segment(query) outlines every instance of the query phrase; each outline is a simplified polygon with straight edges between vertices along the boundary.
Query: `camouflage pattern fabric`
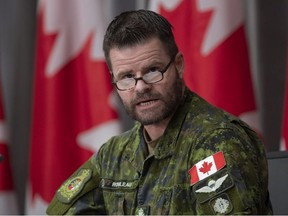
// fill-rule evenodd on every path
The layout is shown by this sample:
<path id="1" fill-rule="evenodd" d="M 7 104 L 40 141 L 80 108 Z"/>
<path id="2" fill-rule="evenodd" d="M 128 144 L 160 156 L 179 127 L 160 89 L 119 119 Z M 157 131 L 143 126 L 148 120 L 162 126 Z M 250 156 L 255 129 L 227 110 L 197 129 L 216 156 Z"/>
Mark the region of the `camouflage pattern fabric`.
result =
<path id="1" fill-rule="evenodd" d="M 130 130 L 119 136 L 113 137 L 101 147 L 98 153 L 94 155 L 81 167 L 60 187 L 47 210 L 47 214 L 115 214 L 120 215 L 127 214 L 134 215 L 187 214 L 192 215 L 197 214 L 272 214 L 268 191 L 268 170 L 264 147 L 262 143 L 257 136 L 246 124 L 235 117 L 211 105 L 195 94 L 186 89 L 184 99 L 168 126 L 164 134 L 159 140 L 153 155 L 149 155 L 143 136 L 143 127 L 138 123 Z M 225 160 L 225 166 L 206 178 L 192 184 L 189 171 L 196 163 L 218 152 L 223 152 Z M 209 171 L 208 165 L 205 172 Z"/>

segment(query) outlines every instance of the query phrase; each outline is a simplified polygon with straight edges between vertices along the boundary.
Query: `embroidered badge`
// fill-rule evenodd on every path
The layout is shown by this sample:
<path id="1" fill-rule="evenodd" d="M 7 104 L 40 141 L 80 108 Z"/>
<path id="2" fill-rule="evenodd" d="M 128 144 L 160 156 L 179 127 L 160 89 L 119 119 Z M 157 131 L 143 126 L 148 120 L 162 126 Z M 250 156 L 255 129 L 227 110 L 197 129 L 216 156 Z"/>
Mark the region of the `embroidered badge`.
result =
<path id="1" fill-rule="evenodd" d="M 231 212 L 233 208 L 232 204 L 227 194 L 225 192 L 224 194 L 220 194 L 222 195 L 218 197 L 212 200 L 211 199 L 210 205 L 212 209 L 213 209 L 215 214 L 227 214 Z"/>
<path id="2" fill-rule="evenodd" d="M 214 197 L 217 197 L 224 192 L 228 190 L 234 186 L 234 182 L 233 179 L 228 171 L 224 168 L 207 178 L 202 181 L 200 181 L 194 185 L 191 187 L 193 187 L 193 191 L 197 200 L 199 203 L 203 203 L 209 200 Z"/>
<path id="3" fill-rule="evenodd" d="M 79 193 L 80 193 L 84 186 L 86 182 L 90 179 L 92 175 L 92 171 L 89 169 L 83 169 L 79 171 L 78 175 L 72 178 L 67 180 L 60 188 L 57 192 L 57 197 L 60 201 L 64 203 L 68 203 Z"/>
<path id="4" fill-rule="evenodd" d="M 215 173 L 219 170 L 223 168 L 226 164 L 226 163 L 223 152 L 221 151 L 220 151 L 200 161 L 193 166 L 189 171 L 190 177 L 191 175 L 190 184 L 193 185 L 199 181 L 200 181 L 206 178 Z"/>
<path id="5" fill-rule="evenodd" d="M 136 215 L 140 216 L 144 216 L 145 214 L 144 215 L 144 211 L 141 207 L 136 214 Z"/>
<path id="6" fill-rule="evenodd" d="M 218 198 L 218 200 L 217 198 L 213 207 L 215 212 L 223 214 L 226 212 L 230 204 L 231 203 L 227 200 L 222 198 Z"/>
<path id="7" fill-rule="evenodd" d="M 140 216 L 144 216 L 149 215 L 149 208 L 150 210 L 149 206 L 141 206 L 137 207 L 135 214 L 136 215 Z"/>
<path id="8" fill-rule="evenodd" d="M 208 185 L 201 188 L 195 191 L 195 192 L 200 193 L 210 193 L 216 191 L 222 184 L 228 176 L 228 174 L 226 174 L 226 175 L 220 178 L 215 181 L 216 180 L 210 180 L 208 183 Z"/>

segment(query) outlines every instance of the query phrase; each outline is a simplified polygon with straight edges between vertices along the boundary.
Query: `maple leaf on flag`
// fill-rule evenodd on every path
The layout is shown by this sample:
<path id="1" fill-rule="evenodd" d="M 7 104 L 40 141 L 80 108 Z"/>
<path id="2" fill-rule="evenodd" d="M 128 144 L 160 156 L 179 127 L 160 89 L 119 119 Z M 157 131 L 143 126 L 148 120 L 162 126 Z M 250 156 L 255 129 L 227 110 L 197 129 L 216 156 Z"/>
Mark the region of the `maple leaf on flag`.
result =
<path id="1" fill-rule="evenodd" d="M 201 168 L 199 168 L 199 171 L 203 173 L 203 174 L 207 173 L 211 170 L 212 164 L 212 162 L 209 163 L 205 162 L 203 163 Z"/>
<path id="2" fill-rule="evenodd" d="M 109 1 L 47 0 L 39 0 L 37 15 L 35 74 L 35 81 L 33 101 L 33 116 L 31 126 L 31 152 L 28 191 L 27 189 L 26 215 L 42 215 L 59 187 L 70 175 L 96 152 L 111 136 L 121 133 L 121 126 L 118 116 L 115 93 L 108 68 L 102 50 L 102 43 L 106 28 L 111 17 L 106 15 L 110 10 Z M 71 190 L 77 186 L 77 180 L 71 184 Z"/>
<path id="3" fill-rule="evenodd" d="M 185 71 L 184 76 L 185 82 L 190 89 L 214 105 L 239 117 L 261 133 L 261 128 L 258 120 L 259 114 L 256 103 L 250 66 L 249 50 L 246 38 L 244 10 L 244 6 L 243 1 L 239 0 L 230 1 L 228 0 L 217 1 L 203 0 L 169 0 L 150 0 L 149 9 L 156 11 L 169 20 L 174 28 L 174 34 L 176 42 L 184 56 L 185 64 Z"/>

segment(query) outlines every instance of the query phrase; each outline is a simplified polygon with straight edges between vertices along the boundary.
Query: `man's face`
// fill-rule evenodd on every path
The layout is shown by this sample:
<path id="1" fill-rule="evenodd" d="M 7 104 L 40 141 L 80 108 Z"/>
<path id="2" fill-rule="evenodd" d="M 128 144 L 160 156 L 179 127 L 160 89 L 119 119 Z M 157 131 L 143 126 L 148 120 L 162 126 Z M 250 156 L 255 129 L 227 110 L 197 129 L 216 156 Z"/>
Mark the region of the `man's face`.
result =
<path id="1" fill-rule="evenodd" d="M 183 60 L 182 56 L 179 52 L 172 63 L 164 74 L 164 78 L 160 82 L 152 84 L 146 84 L 143 80 L 139 80 L 134 88 L 124 91 L 117 91 L 128 114 L 134 119 L 145 125 L 149 125 L 156 124 L 171 117 L 174 113 L 182 98 L 184 86 L 183 77 Z M 114 48 L 110 50 L 110 56 L 113 75 L 116 81 L 120 79 L 120 77 L 126 76 L 138 78 L 141 77 L 148 72 L 155 69 L 162 70 L 164 69 L 171 59 L 166 52 L 164 46 L 156 37 L 142 44 L 136 45 L 132 47 L 119 48 Z"/>

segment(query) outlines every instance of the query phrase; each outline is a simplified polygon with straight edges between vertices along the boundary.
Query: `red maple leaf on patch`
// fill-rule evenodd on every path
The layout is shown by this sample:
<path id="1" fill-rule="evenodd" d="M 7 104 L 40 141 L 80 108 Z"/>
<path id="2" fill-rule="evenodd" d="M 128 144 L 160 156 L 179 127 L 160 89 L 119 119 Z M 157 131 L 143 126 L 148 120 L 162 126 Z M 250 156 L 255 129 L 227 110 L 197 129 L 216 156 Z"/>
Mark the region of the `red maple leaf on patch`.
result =
<path id="1" fill-rule="evenodd" d="M 199 172 L 200 171 L 204 174 L 209 172 L 211 169 L 212 163 L 211 162 L 209 163 L 205 162 L 203 163 L 201 168 L 199 168 Z"/>

